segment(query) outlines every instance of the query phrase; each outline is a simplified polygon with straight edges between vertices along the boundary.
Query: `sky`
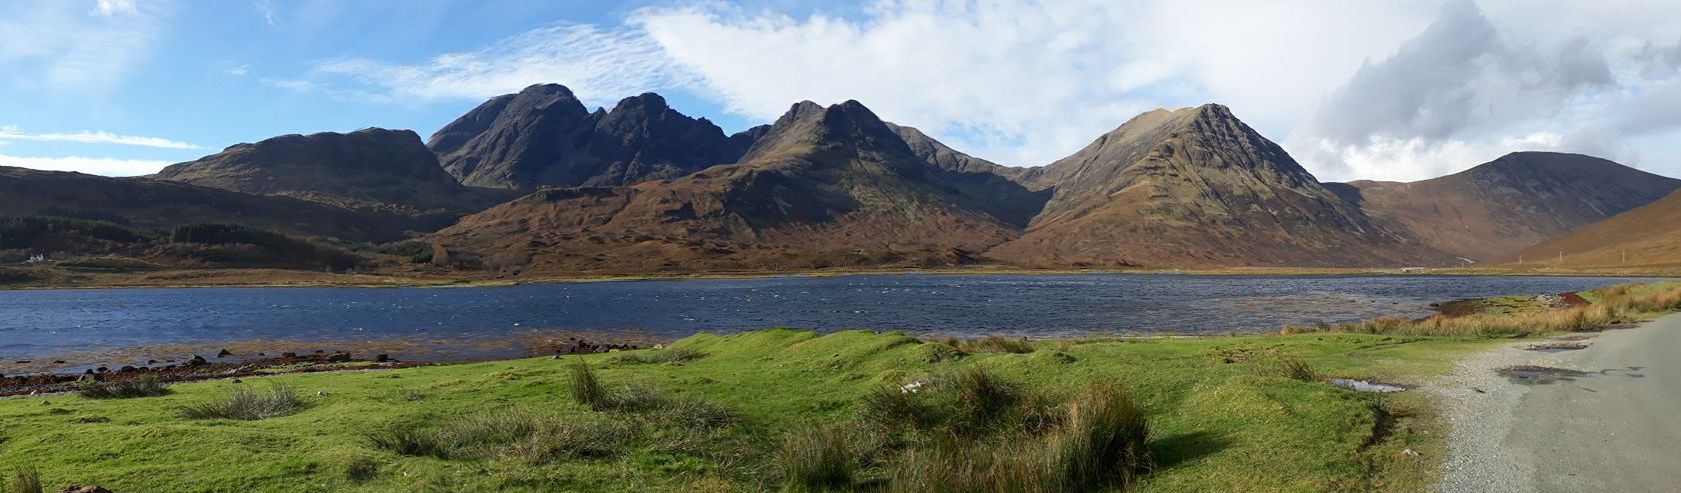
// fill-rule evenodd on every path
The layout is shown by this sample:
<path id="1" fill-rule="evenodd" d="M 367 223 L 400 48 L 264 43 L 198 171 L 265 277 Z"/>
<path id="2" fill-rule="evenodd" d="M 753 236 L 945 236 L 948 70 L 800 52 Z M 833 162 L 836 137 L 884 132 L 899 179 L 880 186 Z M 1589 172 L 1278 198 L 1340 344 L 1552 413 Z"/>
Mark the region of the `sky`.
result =
<path id="1" fill-rule="evenodd" d="M 1669 176 L 1681 176 L 1681 3 L 1670 0 L 1140 0 L 803 2 L 790 0 L 597 2 L 573 0 L 10 0 L 0 4 L 0 165 L 122 176 L 145 174 L 237 144 L 284 134 L 380 127 L 413 129 L 424 137 L 488 98 L 541 82 L 565 84 L 589 105 L 609 107 L 622 98 L 653 90 L 685 114 L 707 117 L 730 133 L 771 121 L 801 99 L 831 104 L 855 98 L 889 121 L 917 127 L 959 150 L 1006 165 L 1043 165 L 1065 157 L 1144 110 L 1221 103 L 1324 180 L 1417 180 L 1459 171 L 1517 150 L 1589 153 Z"/>

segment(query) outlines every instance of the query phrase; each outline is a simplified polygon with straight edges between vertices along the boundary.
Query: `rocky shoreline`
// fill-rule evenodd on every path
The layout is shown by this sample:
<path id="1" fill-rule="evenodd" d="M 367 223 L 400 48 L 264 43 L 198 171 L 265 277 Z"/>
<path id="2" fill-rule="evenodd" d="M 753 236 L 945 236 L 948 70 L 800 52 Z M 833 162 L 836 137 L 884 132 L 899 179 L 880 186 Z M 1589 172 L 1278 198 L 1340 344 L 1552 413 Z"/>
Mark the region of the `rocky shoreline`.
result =
<path id="1" fill-rule="evenodd" d="M 226 348 L 215 351 L 211 357 L 195 353 L 183 358 L 147 359 L 144 364 L 97 365 L 89 359 L 51 361 L 56 365 L 80 365 L 81 371 L 36 371 L 0 375 L 0 397 L 7 397 L 72 392 L 99 384 L 136 380 L 148 376 L 167 383 L 246 378 L 272 375 L 337 371 L 374 371 L 429 365 L 553 355 L 588 354 L 650 347 L 662 341 L 636 335 L 607 339 L 554 334 L 545 336 L 515 338 L 497 341 L 479 341 L 475 347 L 453 346 L 460 352 L 410 350 L 394 352 L 370 350 L 375 347 L 393 347 L 392 341 L 340 343 L 344 350 L 326 350 L 298 351 L 294 347 L 314 345 L 309 343 L 267 343 L 288 350 L 277 352 L 237 353 Z M 130 361 L 137 354 L 163 354 L 179 348 L 140 348 L 115 355 L 102 355 L 104 361 Z M 8 362 L 17 365 L 35 364 L 30 359 Z M 256 342 L 229 346 L 249 348 Z M 489 350 L 486 346 L 501 346 L 496 350 Z"/>

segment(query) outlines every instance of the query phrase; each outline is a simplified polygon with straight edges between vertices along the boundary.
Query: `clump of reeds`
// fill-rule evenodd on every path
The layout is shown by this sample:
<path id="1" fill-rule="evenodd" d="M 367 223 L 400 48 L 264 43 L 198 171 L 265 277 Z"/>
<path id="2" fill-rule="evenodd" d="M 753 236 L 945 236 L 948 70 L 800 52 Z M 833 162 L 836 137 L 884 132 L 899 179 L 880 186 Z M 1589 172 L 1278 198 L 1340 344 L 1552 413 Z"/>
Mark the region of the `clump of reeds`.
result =
<path id="1" fill-rule="evenodd" d="M 11 480 L 7 486 L 7 491 L 11 493 L 44 493 L 44 488 L 38 472 L 31 470 L 21 470 L 14 472 L 11 476 Z"/>
<path id="2" fill-rule="evenodd" d="M 870 488 L 893 492 L 994 491 L 1048 492 L 1089 491 L 1126 487 L 1151 466 L 1147 419 L 1128 394 L 1116 385 L 1091 386 L 1058 405 L 1036 393 L 977 369 L 941 377 L 921 385 L 887 387 L 865 395 L 859 428 L 809 427 L 786 435 L 781 455 L 787 487 L 797 491 L 855 490 L 865 483 L 866 472 L 874 470 Z M 867 429 L 899 441 L 888 446 L 856 438 L 856 429 Z"/>
<path id="3" fill-rule="evenodd" d="M 246 386 L 239 387 L 231 391 L 223 397 L 215 401 L 187 406 L 181 409 L 181 414 L 188 419 L 228 419 L 252 421 L 290 415 L 299 412 L 308 407 L 308 403 L 292 388 L 283 384 L 276 384 L 263 391 Z"/>
<path id="4" fill-rule="evenodd" d="M 94 399 L 127 399 L 160 396 L 170 394 L 171 390 L 166 386 L 154 375 L 147 374 L 137 378 L 123 381 L 97 384 L 84 389 L 79 393 L 84 397 Z"/>
<path id="5" fill-rule="evenodd" d="M 1315 368 L 1305 360 L 1295 358 L 1291 358 L 1280 361 L 1280 371 L 1283 376 L 1291 379 L 1306 382 L 1315 382 L 1319 380 L 1319 375 Z"/>
<path id="6" fill-rule="evenodd" d="M 705 353 L 687 348 L 676 347 L 661 349 L 631 352 L 615 357 L 614 361 L 627 363 L 642 364 L 682 364 L 705 357 Z"/>

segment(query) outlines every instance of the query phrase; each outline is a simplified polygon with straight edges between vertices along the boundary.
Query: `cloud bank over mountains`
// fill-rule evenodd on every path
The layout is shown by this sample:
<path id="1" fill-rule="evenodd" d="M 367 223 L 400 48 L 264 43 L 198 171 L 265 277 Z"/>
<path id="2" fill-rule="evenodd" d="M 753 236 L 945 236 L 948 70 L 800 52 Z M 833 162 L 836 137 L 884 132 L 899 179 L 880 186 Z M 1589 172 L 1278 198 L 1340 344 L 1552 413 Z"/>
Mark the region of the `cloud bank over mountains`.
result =
<path id="1" fill-rule="evenodd" d="M 358 79 L 362 90 L 394 98 L 477 99 L 513 91 L 535 80 L 566 82 L 594 104 L 646 90 L 685 91 L 743 117 L 768 121 L 796 100 L 862 100 L 888 119 L 917 126 L 965 151 L 1011 165 L 1040 165 L 1070 153 L 1140 111 L 1212 101 L 1224 103 L 1280 141 L 1312 170 L 1326 178 L 1419 179 L 1468 167 L 1513 150 L 1558 150 L 1600 154 L 1676 174 L 1677 149 L 1640 145 L 1639 134 L 1673 132 L 1681 110 L 1681 87 L 1675 84 L 1681 49 L 1681 8 L 1665 2 L 1629 2 L 1615 10 L 1562 2 L 1345 2 L 1304 0 L 1283 6 L 1222 1 L 908 2 L 883 0 L 850 15 L 789 15 L 776 10 L 714 3 L 637 10 L 616 26 L 562 24 L 522 33 L 481 49 L 441 55 L 425 63 L 404 65 L 365 60 L 325 60 L 313 73 Z"/>
<path id="2" fill-rule="evenodd" d="M 349 48 L 340 56 L 281 70 L 227 61 L 224 68 L 256 87 L 379 104 L 457 109 L 540 82 L 564 83 L 591 105 L 610 106 L 622 97 L 653 90 L 714 104 L 691 112 L 721 111 L 744 121 L 769 121 L 800 99 L 824 104 L 857 98 L 889 120 L 915 126 L 965 152 L 1009 165 L 1039 165 L 1066 156 L 1143 110 L 1219 102 L 1277 141 L 1322 179 L 1418 179 L 1455 171 L 1515 150 L 1555 150 L 1599 155 L 1671 175 L 1681 175 L 1681 7 L 1671 0 L 1621 0 L 1615 6 L 1564 0 L 1300 0 L 1262 3 L 1233 0 L 876 1 L 846 6 L 744 0 L 670 3 L 611 11 L 590 21 L 571 19 L 460 43 L 438 43 L 445 51 L 402 58 Z M 83 3 L 29 1 L 0 18 L 0 66 L 11 68 L 12 86 L 109 95 L 124 77 L 145 64 L 185 6 L 172 0 L 104 0 Z M 303 13 L 304 6 L 256 1 L 251 13 L 265 25 Z M 38 126 L 26 121 L 0 121 L 0 125 Z"/>

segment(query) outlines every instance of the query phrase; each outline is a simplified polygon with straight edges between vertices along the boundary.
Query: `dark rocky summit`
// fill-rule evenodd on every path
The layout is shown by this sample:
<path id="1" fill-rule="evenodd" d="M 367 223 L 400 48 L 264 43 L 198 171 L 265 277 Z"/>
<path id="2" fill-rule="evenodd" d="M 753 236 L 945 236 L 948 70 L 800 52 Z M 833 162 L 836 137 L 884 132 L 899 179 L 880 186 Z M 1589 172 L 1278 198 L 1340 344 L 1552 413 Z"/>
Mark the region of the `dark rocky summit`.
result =
<path id="1" fill-rule="evenodd" d="M 1140 115 L 1071 156 L 1016 177 L 1031 189 L 1054 191 L 1021 238 L 991 249 L 987 255 L 1027 265 L 1290 266 L 1355 266 L 1443 264 L 1452 258 L 1412 239 L 1395 227 L 1375 220 L 1322 185 L 1278 146 L 1241 122 L 1223 105 L 1207 105 L 1196 108 L 1158 110 Z"/>
<path id="2" fill-rule="evenodd" d="M 919 158 L 894 131 L 861 104 L 851 101 L 826 108 L 809 102 L 797 104 L 768 129 L 737 164 L 716 166 L 669 182 L 648 182 L 628 187 L 594 187 L 546 190 L 463 219 L 460 224 L 433 235 L 433 241 L 493 258 L 493 264 L 543 272 L 803 268 L 844 265 L 953 264 L 971 261 L 970 254 L 1015 237 L 1019 233 L 1009 220 L 989 213 L 984 197 L 969 195 L 940 181 L 938 170 Z"/>
<path id="3" fill-rule="evenodd" d="M 660 95 L 649 93 L 621 100 L 612 110 L 589 112 L 570 90 L 557 84 L 534 85 L 517 94 L 495 97 L 435 133 L 427 145 L 438 154 L 445 169 L 467 185 L 532 191 L 543 186 L 606 186 L 631 184 L 647 180 L 676 178 L 713 165 L 736 161 L 752 138 L 751 133 L 734 140 L 706 119 L 692 119 L 670 108 Z"/>

